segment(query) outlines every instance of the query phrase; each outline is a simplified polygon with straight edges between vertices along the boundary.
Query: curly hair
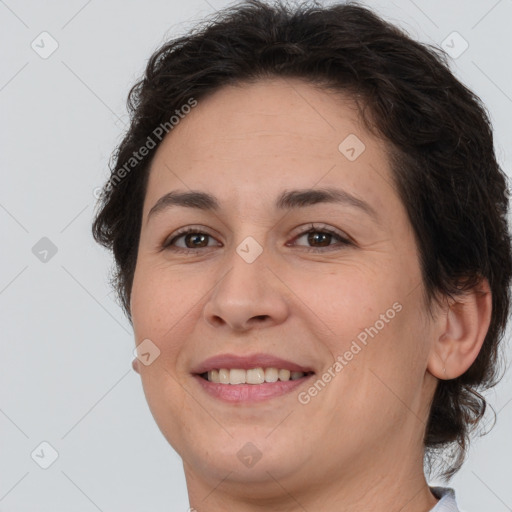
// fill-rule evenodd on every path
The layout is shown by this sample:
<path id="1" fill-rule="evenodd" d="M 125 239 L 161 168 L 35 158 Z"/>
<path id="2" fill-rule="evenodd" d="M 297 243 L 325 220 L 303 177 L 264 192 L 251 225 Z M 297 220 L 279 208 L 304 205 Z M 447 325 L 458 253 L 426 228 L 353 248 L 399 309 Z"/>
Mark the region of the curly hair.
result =
<path id="1" fill-rule="evenodd" d="M 110 280 L 131 323 L 130 296 L 136 262 L 149 164 L 163 138 L 150 135 L 172 131 L 168 118 L 192 101 L 200 101 L 224 86 L 248 83 L 272 77 L 297 78 L 326 89 L 349 94 L 357 103 L 366 128 L 386 142 L 392 164 L 393 179 L 412 226 L 418 247 L 427 306 L 441 297 L 455 297 L 475 287 L 485 277 L 492 292 L 492 319 L 481 350 L 471 367 L 457 379 L 439 381 L 432 402 L 424 439 L 426 461 L 451 449 L 452 459 L 444 466 L 443 477 L 449 478 L 462 467 L 471 434 L 484 416 L 487 401 L 480 393 L 499 381 L 499 347 L 502 342 L 509 313 L 512 265 L 511 240 L 507 222 L 508 196 L 506 176 L 496 160 L 490 119 L 479 98 L 452 75 L 445 54 L 436 47 L 419 43 L 366 8 L 354 2 L 326 7 L 305 2 L 293 7 L 278 1 L 271 5 L 258 0 L 249 0 L 218 12 L 184 35 L 167 42 L 150 57 L 143 77 L 131 88 L 127 102 L 130 118 L 129 129 L 110 160 L 111 175 L 102 191 L 92 229 L 95 240 L 113 252 L 116 266 Z"/>

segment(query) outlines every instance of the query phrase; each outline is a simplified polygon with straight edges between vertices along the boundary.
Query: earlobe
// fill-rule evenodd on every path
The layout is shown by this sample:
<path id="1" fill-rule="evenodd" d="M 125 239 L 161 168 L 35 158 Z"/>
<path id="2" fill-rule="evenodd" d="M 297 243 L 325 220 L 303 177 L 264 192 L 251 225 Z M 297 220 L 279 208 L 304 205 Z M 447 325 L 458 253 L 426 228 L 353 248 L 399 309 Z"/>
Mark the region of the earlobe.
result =
<path id="1" fill-rule="evenodd" d="M 445 380 L 454 379 L 465 373 L 478 356 L 490 325 L 492 309 L 492 296 L 487 279 L 482 278 L 477 287 L 466 292 L 447 305 L 445 311 L 436 319 L 440 326 L 439 335 L 433 344 L 427 368 L 430 373 L 439 379 Z"/>
<path id="2" fill-rule="evenodd" d="M 132 367 L 135 372 L 139 374 L 140 374 L 139 367 L 139 362 L 137 358 L 134 358 L 132 361 Z"/>

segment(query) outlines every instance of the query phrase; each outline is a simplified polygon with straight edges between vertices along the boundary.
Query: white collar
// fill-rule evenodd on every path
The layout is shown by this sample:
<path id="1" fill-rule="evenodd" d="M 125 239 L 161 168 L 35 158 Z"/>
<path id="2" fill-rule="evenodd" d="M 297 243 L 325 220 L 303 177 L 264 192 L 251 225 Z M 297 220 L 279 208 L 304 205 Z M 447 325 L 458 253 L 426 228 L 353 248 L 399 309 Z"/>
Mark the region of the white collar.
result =
<path id="1" fill-rule="evenodd" d="M 431 487 L 430 489 L 435 496 L 441 500 L 437 504 L 430 512 L 459 512 L 459 510 L 456 503 L 454 490 L 450 488 L 436 487 Z"/>

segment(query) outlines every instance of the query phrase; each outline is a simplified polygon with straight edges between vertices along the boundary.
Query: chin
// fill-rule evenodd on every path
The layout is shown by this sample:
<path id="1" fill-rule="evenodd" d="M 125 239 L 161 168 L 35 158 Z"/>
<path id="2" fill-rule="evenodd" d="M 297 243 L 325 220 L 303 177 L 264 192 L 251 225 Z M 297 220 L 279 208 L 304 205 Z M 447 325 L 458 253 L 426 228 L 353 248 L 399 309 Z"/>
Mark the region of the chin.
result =
<path id="1" fill-rule="evenodd" d="M 307 464 L 308 457 L 303 450 L 296 448 L 301 445 L 289 431 L 283 431 L 281 436 L 276 435 L 276 431 L 270 434 L 268 429 L 240 428 L 229 430 L 233 437 L 231 437 L 224 431 L 217 437 L 210 437 L 200 440 L 189 433 L 189 439 L 184 445 L 176 447 L 184 462 L 184 467 L 188 466 L 192 472 L 200 472 L 209 480 L 223 481 L 229 473 L 228 481 L 243 483 L 263 484 L 274 478 L 280 480 L 287 479 L 291 477 Z"/>

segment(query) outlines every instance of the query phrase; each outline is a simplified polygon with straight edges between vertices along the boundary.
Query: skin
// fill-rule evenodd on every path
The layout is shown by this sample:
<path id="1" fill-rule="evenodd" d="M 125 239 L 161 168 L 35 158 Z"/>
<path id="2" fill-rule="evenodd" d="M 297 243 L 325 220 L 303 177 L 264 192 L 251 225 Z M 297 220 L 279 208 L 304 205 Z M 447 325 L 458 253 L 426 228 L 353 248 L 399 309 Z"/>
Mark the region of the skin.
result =
<path id="1" fill-rule="evenodd" d="M 182 457 L 191 507 L 200 512 L 269 510 L 339 512 L 384 511 L 427 512 L 438 502 L 429 490 L 423 474 L 423 438 L 429 407 L 438 379 L 461 375 L 476 358 L 489 324 L 491 302 L 487 283 L 482 281 L 481 294 L 470 293 L 456 305 L 434 306 L 434 316 L 427 314 L 415 235 L 392 181 L 385 143 L 364 129 L 351 100 L 298 80 L 273 79 L 222 89 L 202 101 L 165 137 L 151 164 L 130 306 L 136 343 L 149 338 L 161 352 L 151 365 L 136 364 L 151 412 L 165 438 Z M 403 307 L 306 406 L 296 396 L 310 386 L 258 404 L 227 404 L 206 395 L 190 370 L 208 357 L 222 353 L 249 354 L 264 352 L 314 368 L 317 377 L 333 365 L 336 357 L 345 353 L 364 329 L 375 324 L 396 302 Z M 275 210 L 274 201 L 283 190 L 330 187 L 341 188 L 372 206 L 378 220 L 351 205 L 322 203 L 286 211 Z M 148 213 L 160 197 L 172 190 L 200 190 L 217 196 L 221 206 L 217 213 L 175 206 L 148 218 Z M 353 241 L 344 245 L 335 236 L 322 243 L 301 235 L 314 223 L 333 230 Z M 254 262 L 248 264 L 235 250 L 246 237 L 253 237 L 264 250 Z M 351 133 L 364 142 L 365 151 L 352 162 L 337 147 Z M 165 250 L 162 246 L 179 228 L 194 226 L 197 232 L 210 235 L 202 245 L 183 236 Z M 254 467 L 245 467 L 236 454 L 249 441 L 263 454 Z M 194 251 L 190 255 L 176 251 L 176 246 Z"/>

